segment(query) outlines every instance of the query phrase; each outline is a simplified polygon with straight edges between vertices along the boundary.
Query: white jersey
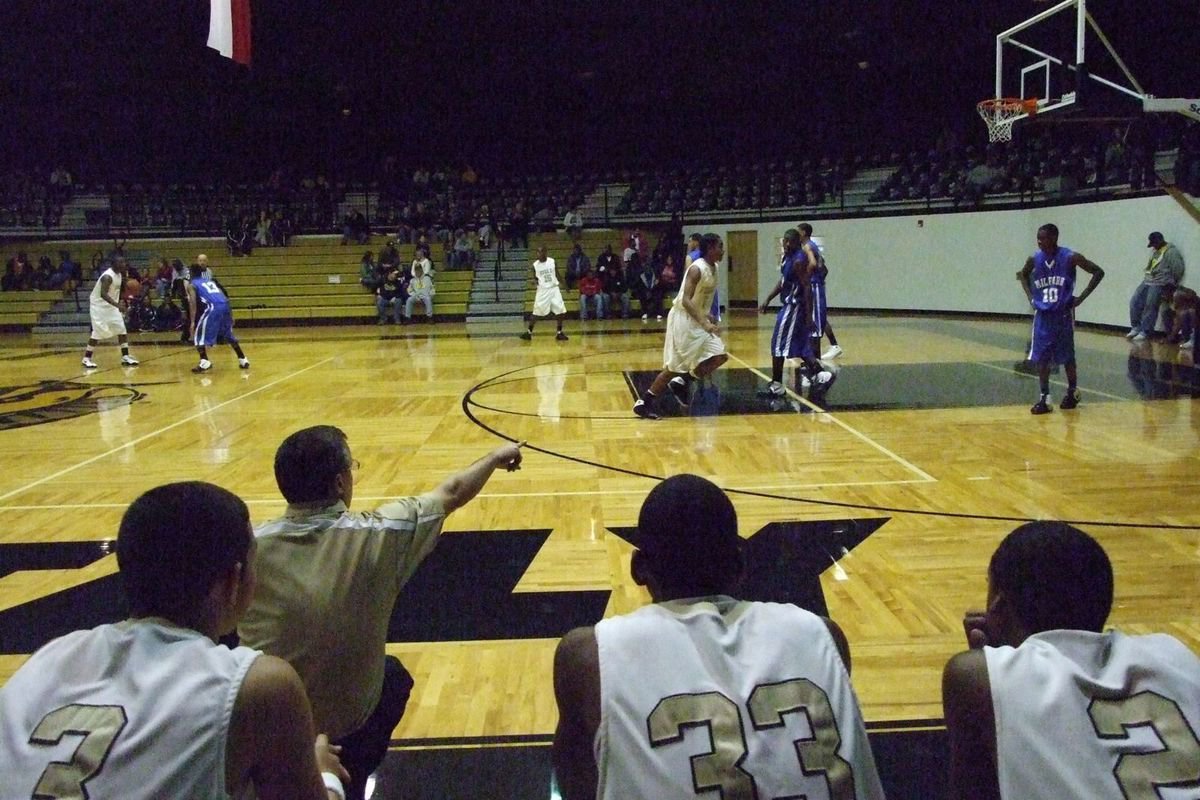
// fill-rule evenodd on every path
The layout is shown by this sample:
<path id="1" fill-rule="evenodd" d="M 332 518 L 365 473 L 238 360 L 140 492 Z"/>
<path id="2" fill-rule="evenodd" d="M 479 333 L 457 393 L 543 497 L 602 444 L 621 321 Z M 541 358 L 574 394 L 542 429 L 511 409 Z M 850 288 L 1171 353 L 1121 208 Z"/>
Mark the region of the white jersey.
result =
<path id="1" fill-rule="evenodd" d="M 0 800 L 68 797 L 225 799 L 226 792 L 226 745 L 233 706 L 247 671 L 259 653 L 244 646 L 231 650 L 194 631 L 161 620 L 141 619 L 75 632 L 50 642 L 31 657 L 0 691 Z"/>
<path id="2" fill-rule="evenodd" d="M 113 312 L 120 313 L 115 308 L 103 299 L 102 290 L 102 279 L 107 276 L 111 279 L 107 296 L 113 303 L 119 303 L 123 279 L 113 268 L 107 268 L 96 282 L 90 295 L 90 304 L 93 311 L 97 310 L 105 312 Z"/>
<path id="3" fill-rule="evenodd" d="M 596 625 L 601 689 L 600 722 L 594 743 L 600 800 L 668 800 L 712 796 L 732 800 L 801 796 L 839 800 L 863 800 L 884 797 L 858 704 L 834 641 L 822 619 L 794 606 L 715 597 L 653 604 L 628 615 L 605 619 Z"/>
<path id="4" fill-rule="evenodd" d="M 1167 635 L 1127 636 L 1117 632 L 1099 633 L 1058 630 L 1030 636 L 1018 647 L 984 648 L 995 718 L 998 775 L 1001 797 L 1007 800 L 1106 800 L 1200 798 L 1200 659 L 1179 641 Z M 1172 794 L 1169 785 L 1185 791 Z"/>
<path id="5" fill-rule="evenodd" d="M 715 266 L 710 264 L 703 258 L 698 258 L 691 264 L 699 270 L 699 280 L 693 295 L 693 304 L 704 313 L 707 313 L 711 306 L 713 296 L 717 287 L 717 278 Z M 676 305 L 682 306 L 682 301 L 686 287 L 686 282 L 687 271 L 685 271 L 684 278 L 681 282 L 679 291 L 674 301 Z"/>
<path id="6" fill-rule="evenodd" d="M 538 289 L 554 288 L 559 286 L 556 270 L 556 263 L 553 258 L 548 257 L 543 261 L 537 261 L 533 262 L 533 266 L 537 282 Z"/>

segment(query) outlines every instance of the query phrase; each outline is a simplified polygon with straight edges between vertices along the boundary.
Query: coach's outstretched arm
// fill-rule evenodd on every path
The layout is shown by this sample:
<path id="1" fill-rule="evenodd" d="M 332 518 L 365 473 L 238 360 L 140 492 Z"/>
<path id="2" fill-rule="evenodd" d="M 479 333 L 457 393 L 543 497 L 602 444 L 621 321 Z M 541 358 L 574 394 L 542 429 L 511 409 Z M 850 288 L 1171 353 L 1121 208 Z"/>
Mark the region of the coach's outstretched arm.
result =
<path id="1" fill-rule="evenodd" d="M 447 515 L 464 505 L 478 494 L 496 469 L 502 467 L 509 471 L 514 471 L 520 468 L 522 458 L 520 449 L 524 442 L 516 444 L 508 443 L 498 448 L 460 472 L 449 477 L 439 486 L 433 492 L 440 500 Z"/>

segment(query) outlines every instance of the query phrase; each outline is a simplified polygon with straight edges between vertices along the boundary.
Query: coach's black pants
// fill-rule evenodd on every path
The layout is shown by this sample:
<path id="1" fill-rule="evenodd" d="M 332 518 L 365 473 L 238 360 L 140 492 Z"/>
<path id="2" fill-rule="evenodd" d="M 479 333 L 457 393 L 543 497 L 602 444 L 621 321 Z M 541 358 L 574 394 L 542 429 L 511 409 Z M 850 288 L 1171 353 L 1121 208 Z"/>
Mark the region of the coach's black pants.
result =
<path id="1" fill-rule="evenodd" d="M 363 800 L 367 778 L 379 766 L 386 754 L 392 733 L 402 716 L 414 685 L 413 677 L 396 657 L 388 655 L 384 659 L 385 663 L 383 687 L 379 702 L 369 717 L 356 731 L 334 742 L 343 748 L 339 758 L 351 777 L 351 782 L 345 786 L 347 800 Z"/>

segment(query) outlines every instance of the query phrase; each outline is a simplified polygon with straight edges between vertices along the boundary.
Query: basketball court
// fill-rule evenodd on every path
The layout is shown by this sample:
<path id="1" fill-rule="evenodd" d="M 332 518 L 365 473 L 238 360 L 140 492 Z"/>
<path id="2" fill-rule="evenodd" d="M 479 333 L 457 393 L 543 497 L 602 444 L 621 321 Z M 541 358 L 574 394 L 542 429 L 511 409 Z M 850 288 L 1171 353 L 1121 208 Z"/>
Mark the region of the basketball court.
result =
<path id="1" fill-rule="evenodd" d="M 1070 519 L 1098 538 L 1114 558 L 1118 592 L 1111 624 L 1136 633 L 1165 629 L 1199 650 L 1200 513 L 1189 499 L 1197 489 L 1194 454 L 1200 441 L 1199 378 L 1189 356 L 1159 342 L 1133 349 L 1115 332 L 1081 331 L 1077 342 L 1084 401 L 1076 411 L 1030 417 L 1037 381 L 1023 368 L 1027 321 L 925 316 L 833 316 L 845 352 L 834 384 L 818 404 L 795 392 L 781 400 L 758 396 L 767 382 L 771 317 L 735 311 L 726 322 L 731 361 L 683 408 L 650 422 L 631 415 L 632 391 L 660 366 L 663 323 L 567 322 L 568 342 L 555 342 L 549 328 L 521 343 L 518 326 L 475 329 L 453 324 L 402 330 L 352 327 L 244 330 L 241 338 L 253 365 L 247 372 L 222 348 L 209 375 L 191 374 L 195 351 L 178 343 L 133 341 L 140 368 L 120 368 L 114 346 L 97 351 L 102 368 L 84 375 L 77 342 L 54 344 L 11 335 L 4 340 L 0 499 L 0 678 L 52 636 L 122 617 L 112 540 L 123 509 L 138 493 L 162 482 L 202 478 L 228 487 L 246 499 L 257 522 L 284 510 L 272 476 L 273 450 L 288 432 L 319 422 L 342 426 L 362 467 L 356 475 L 355 505 L 361 509 L 394 496 L 423 491 L 505 439 L 528 442 L 522 471 L 496 475 L 477 500 L 451 517 L 443 541 L 399 599 L 388 646 L 412 671 L 418 684 L 385 766 L 378 797 L 453 796 L 459 783 L 493 777 L 503 796 L 525 796 L 523 786 L 548 785 L 549 742 L 556 719 L 551 684 L 552 649 L 565 630 L 641 606 L 648 596 L 627 577 L 638 507 L 657 479 L 684 471 L 706 475 L 731 492 L 751 554 L 744 594 L 825 610 L 844 627 L 852 645 L 855 683 L 879 748 L 882 772 L 918 793 L 940 784 L 940 669 L 963 644 L 961 612 L 984 602 L 986 562 L 1000 538 L 1024 519 Z M 413 773 L 426 775 L 427 791 L 412 788 Z"/>

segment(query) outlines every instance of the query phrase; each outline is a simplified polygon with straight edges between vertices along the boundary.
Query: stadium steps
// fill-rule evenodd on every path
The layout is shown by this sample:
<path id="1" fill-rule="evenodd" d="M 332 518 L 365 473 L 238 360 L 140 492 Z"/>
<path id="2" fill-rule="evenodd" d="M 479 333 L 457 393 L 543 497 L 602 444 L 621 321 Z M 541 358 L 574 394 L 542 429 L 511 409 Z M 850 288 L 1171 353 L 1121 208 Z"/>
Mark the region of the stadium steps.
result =
<path id="1" fill-rule="evenodd" d="M 482 251 L 476 264 L 466 316 L 466 322 L 493 321 L 521 316 L 524 305 L 524 288 L 529 279 L 529 250 L 522 248 L 508 248 L 499 266 L 499 280 L 496 269 L 498 256 L 497 248 Z"/>

